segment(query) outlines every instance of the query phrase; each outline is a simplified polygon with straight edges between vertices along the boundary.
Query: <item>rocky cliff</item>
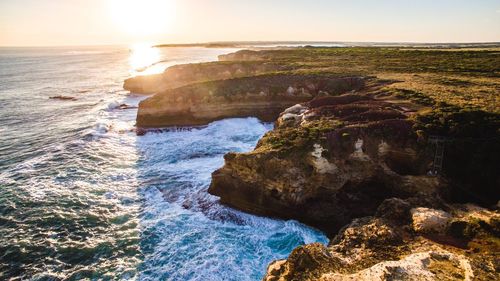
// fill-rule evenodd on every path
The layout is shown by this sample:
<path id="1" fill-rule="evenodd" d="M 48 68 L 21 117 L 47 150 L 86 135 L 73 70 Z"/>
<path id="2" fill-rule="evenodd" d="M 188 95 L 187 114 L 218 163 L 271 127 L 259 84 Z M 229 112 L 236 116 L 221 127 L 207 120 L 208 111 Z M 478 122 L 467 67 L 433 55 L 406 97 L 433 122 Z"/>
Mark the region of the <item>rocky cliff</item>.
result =
<path id="1" fill-rule="evenodd" d="M 360 77 L 329 77 L 310 75 L 290 75 L 272 74 L 241 78 L 237 78 L 197 83 L 160 92 L 140 103 L 137 119 L 137 126 L 143 128 L 177 126 L 205 125 L 211 122 L 225 118 L 236 117 L 246 117 L 253 116 L 267 122 L 274 121 L 284 109 L 298 103 L 307 101 L 322 93 L 338 94 L 346 91 L 360 89 L 364 84 L 364 79 Z"/>
<path id="2" fill-rule="evenodd" d="M 497 142 L 476 141 L 476 146 L 481 143 L 481 151 L 471 148 L 472 144 L 463 144 L 460 138 L 448 143 L 446 157 L 453 159 L 463 158 L 463 162 L 453 163 L 448 162 L 444 171 L 435 171 L 434 165 L 436 150 L 429 133 L 437 132 L 427 120 L 424 130 L 416 130 L 422 126 L 422 114 L 417 119 L 417 112 L 426 111 L 428 107 L 411 102 L 379 89 L 384 84 L 373 80 L 370 86 L 357 92 L 333 97 L 317 97 L 308 102 L 296 105 L 285 110 L 276 122 L 275 128 L 261 139 L 254 151 L 247 153 L 230 153 L 225 156 L 225 165 L 213 174 L 209 192 L 220 197 L 222 202 L 237 208 L 262 215 L 296 219 L 332 234 L 355 218 L 372 215 L 385 199 L 395 197 L 404 199 L 417 196 L 422 198 L 439 197 L 450 199 L 460 197 L 487 205 L 494 205 L 499 198 L 498 183 L 499 177 L 494 171 L 498 158 L 485 155 L 496 155 Z M 474 174 L 470 172 L 481 168 L 489 172 Z M 489 128 L 491 135 L 495 136 L 496 124 Z M 476 130 L 485 133 L 488 129 L 477 126 Z M 436 176 L 433 172 L 440 172 L 447 177 Z M 467 162 L 464 158 L 472 159 Z"/>
<path id="3" fill-rule="evenodd" d="M 252 76 L 264 73 L 289 70 L 291 67 L 282 64 L 278 64 L 270 62 L 256 63 L 246 61 L 206 63 L 194 64 L 187 64 L 177 65 L 167 68 L 163 73 L 159 74 L 131 77 L 125 80 L 124 85 L 124 89 L 139 94 L 152 94 L 199 82 L 211 81 L 235 78 Z"/>
<path id="4" fill-rule="evenodd" d="M 431 158 L 426 146 L 419 145 L 417 137 L 412 128 L 414 122 L 407 117 L 419 107 L 412 108 L 404 107 L 395 100 L 369 95 L 378 90 L 379 84 L 373 82 L 376 86 L 356 93 L 332 97 L 318 97 L 309 102 L 293 106 L 284 111 L 276 123 L 275 129 L 264 136 L 253 152 L 225 155 L 225 166 L 214 173 L 209 192 L 220 197 L 222 202 L 247 211 L 265 215 L 296 219 L 317 227 L 329 233 L 334 233 L 354 218 L 373 214 L 383 200 L 394 196 L 404 198 L 420 193 L 424 196 L 434 196 L 445 188 L 445 183 L 438 178 L 427 175 Z"/>
<path id="5" fill-rule="evenodd" d="M 487 206 L 494 206 L 499 199 L 498 176 L 494 171 L 498 165 L 498 116 L 472 111 L 457 111 L 443 104 L 431 111 L 428 102 L 419 103 L 383 88 L 391 82 L 373 79 L 358 91 L 338 96 L 322 96 L 286 109 L 280 115 L 273 129 L 260 140 L 254 151 L 247 153 L 230 153 L 225 156 L 225 166 L 213 173 L 209 192 L 220 197 L 222 203 L 256 214 L 298 220 L 325 231 L 332 239 L 328 246 L 317 244 L 305 245 L 294 250 L 288 258 L 270 263 L 264 281 L 306 280 L 495 280 L 500 278 L 498 254 L 500 243 L 499 213 L 471 205 L 455 205 L 448 202 L 477 202 Z M 456 136 L 442 139 L 446 144 L 446 165 L 436 171 L 436 145 L 431 134 Z M 451 114 L 440 115 L 441 109 Z"/>

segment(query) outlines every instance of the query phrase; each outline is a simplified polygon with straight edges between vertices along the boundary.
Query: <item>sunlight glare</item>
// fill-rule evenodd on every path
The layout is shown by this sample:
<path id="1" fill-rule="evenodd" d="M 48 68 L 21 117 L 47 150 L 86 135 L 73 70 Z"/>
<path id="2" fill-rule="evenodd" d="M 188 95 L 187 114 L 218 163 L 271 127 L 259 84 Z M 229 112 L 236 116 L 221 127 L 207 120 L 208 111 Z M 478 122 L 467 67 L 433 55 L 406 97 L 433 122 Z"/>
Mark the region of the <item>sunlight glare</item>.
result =
<path id="1" fill-rule="evenodd" d="M 131 53 L 129 59 L 129 63 L 135 75 L 143 75 L 152 74 L 156 72 L 161 72 L 161 70 L 156 71 L 154 67 L 150 67 L 159 61 L 160 55 L 158 49 L 151 46 L 151 44 L 141 43 L 139 44 L 134 44 L 131 49 Z"/>
<path id="2" fill-rule="evenodd" d="M 173 0 L 108 0 L 111 16 L 114 22 L 122 31 L 131 35 L 153 35 L 167 32 L 173 21 L 174 9 L 174 5 Z"/>

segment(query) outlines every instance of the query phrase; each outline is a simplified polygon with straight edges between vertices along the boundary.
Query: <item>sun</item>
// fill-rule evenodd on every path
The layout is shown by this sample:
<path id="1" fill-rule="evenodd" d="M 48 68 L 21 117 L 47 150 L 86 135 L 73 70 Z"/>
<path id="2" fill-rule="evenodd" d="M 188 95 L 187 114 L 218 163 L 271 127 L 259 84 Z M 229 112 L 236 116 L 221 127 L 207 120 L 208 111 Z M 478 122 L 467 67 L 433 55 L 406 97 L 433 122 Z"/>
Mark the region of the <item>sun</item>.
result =
<path id="1" fill-rule="evenodd" d="M 173 21 L 174 9 L 174 5 L 173 0 L 109 0 L 109 7 L 112 19 L 120 30 L 131 35 L 153 35 L 167 32 Z"/>

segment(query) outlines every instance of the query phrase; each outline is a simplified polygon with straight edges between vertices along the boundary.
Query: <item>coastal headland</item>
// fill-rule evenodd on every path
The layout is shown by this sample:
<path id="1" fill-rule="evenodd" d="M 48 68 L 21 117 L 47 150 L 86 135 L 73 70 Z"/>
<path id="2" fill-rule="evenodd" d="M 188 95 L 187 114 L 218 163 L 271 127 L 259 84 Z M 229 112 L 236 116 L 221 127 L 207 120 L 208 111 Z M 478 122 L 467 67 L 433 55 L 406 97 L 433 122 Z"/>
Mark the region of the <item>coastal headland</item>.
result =
<path id="1" fill-rule="evenodd" d="M 160 75 L 134 77 L 125 81 L 124 88 L 133 92 L 153 95 L 140 103 L 137 118 L 137 127 L 143 132 L 151 128 L 204 125 L 223 118 L 240 117 L 256 117 L 266 122 L 275 122 L 274 129 L 265 134 L 252 152 L 226 154 L 224 166 L 214 172 L 208 192 L 219 197 L 222 203 L 254 214 L 297 220 L 322 230 L 331 238 L 330 245 L 312 244 L 296 248 L 287 259 L 273 262 L 269 266 L 265 280 L 440 280 L 492 280 L 500 278 L 499 254 L 500 248 L 500 215 L 498 211 L 500 175 L 500 48 L 438 48 L 419 46 L 415 47 L 359 47 L 337 48 L 314 47 L 240 51 L 220 56 L 217 62 L 173 66 Z"/>

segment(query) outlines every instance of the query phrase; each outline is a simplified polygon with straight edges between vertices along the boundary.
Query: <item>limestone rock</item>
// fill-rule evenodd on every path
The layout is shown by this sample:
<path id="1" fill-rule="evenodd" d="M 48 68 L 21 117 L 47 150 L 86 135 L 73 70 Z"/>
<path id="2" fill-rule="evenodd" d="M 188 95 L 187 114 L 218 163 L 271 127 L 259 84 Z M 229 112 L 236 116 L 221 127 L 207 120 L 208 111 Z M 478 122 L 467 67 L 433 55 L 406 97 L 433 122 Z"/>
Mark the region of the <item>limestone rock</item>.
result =
<path id="1" fill-rule="evenodd" d="M 463 248 L 453 246 L 445 242 L 451 238 L 434 240 L 434 237 L 447 237 L 447 230 L 440 228 L 434 229 L 436 236 L 431 236 L 415 234 L 411 227 L 414 222 L 407 220 L 404 224 L 385 212 L 396 210 L 401 210 L 401 214 L 406 213 L 410 206 L 420 214 L 427 214 L 426 218 L 433 218 L 437 214 L 453 220 L 478 215 L 467 206 L 461 205 L 450 207 L 450 213 L 444 214 L 432 209 L 421 207 L 415 207 L 414 200 L 387 199 L 378 211 L 378 217 L 367 217 L 355 220 L 350 224 L 342 229 L 327 247 L 317 244 L 304 245 L 298 248 L 287 259 L 272 263 L 269 267 L 264 280 L 297 281 L 304 281 L 321 280 L 325 281 L 340 280 L 483 280 L 498 280 L 500 276 L 500 268 L 498 264 L 498 251 L 499 247 L 498 236 L 493 232 L 483 232 L 481 239 L 473 239 Z M 483 221 L 493 221 L 499 214 L 482 209 Z"/>
<path id="2" fill-rule="evenodd" d="M 387 261 L 381 262 L 371 267 L 352 274 L 330 273 L 324 274 L 317 280 L 326 281 L 359 281 L 373 281 L 378 280 L 382 281 L 397 280 L 432 281 L 437 280 L 465 280 L 469 281 L 473 280 L 474 275 L 471 269 L 469 261 L 462 256 L 458 256 L 448 252 L 442 251 L 438 252 L 430 251 L 429 252 L 417 253 L 409 255 L 398 261 Z"/>
<path id="3" fill-rule="evenodd" d="M 441 232 L 446 229 L 448 223 L 451 217 L 451 215 L 445 211 L 426 208 L 415 208 L 411 210 L 412 218 L 412 223 L 413 229 L 417 232 L 421 232 L 423 233 L 428 232 Z"/>
<path id="4" fill-rule="evenodd" d="M 133 77 L 126 79 L 123 86 L 125 90 L 138 94 L 152 94 L 188 85 L 205 81 L 211 81 L 250 76 L 256 75 L 263 73 L 274 71 L 287 70 L 286 66 L 273 63 L 263 63 L 256 65 L 251 65 L 239 62 L 224 63 L 210 62 L 212 63 L 190 64 L 185 64 L 175 65 L 166 69 L 163 73 Z"/>

